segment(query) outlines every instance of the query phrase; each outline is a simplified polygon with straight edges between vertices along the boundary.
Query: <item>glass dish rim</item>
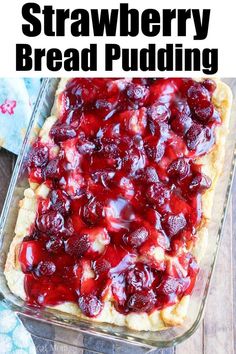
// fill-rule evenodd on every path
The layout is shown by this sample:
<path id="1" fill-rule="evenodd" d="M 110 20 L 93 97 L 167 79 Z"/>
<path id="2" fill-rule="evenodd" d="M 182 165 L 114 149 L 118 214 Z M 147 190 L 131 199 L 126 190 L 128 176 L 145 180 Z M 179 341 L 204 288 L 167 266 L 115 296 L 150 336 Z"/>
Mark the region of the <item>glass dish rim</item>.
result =
<path id="1" fill-rule="evenodd" d="M 152 349 L 157 348 L 163 348 L 173 346 L 180 343 L 190 337 L 195 332 L 199 325 L 203 316 L 207 300 L 209 293 L 209 289 L 213 275 L 220 244 L 222 239 L 225 221 L 231 192 L 233 177 L 234 177 L 236 160 L 236 144 L 235 142 L 233 152 L 233 157 L 230 165 L 231 167 L 229 181 L 228 179 L 227 189 L 224 201 L 223 209 L 216 239 L 216 249 L 209 268 L 209 272 L 204 290 L 204 292 L 198 314 L 194 322 L 189 329 L 179 336 L 170 340 L 157 341 L 146 339 L 132 337 L 131 335 L 127 335 L 127 338 L 110 333 L 105 333 L 101 331 L 94 332 L 93 330 L 89 332 L 79 326 L 79 322 L 84 322 L 78 319 L 78 326 L 71 328 L 70 324 L 58 319 L 36 318 L 28 312 L 33 310 L 26 305 L 23 308 L 4 298 L 4 300 L 16 314 L 49 324 L 61 327 L 66 329 L 89 334 L 96 336 L 104 337 L 104 339 L 109 339 L 135 345 L 143 345 L 148 348 Z M 4 227 L 10 207 L 10 203 L 19 174 L 22 163 L 25 155 L 30 134 L 38 111 L 43 103 L 43 99 L 46 93 L 46 90 L 51 78 L 45 78 L 42 82 L 41 88 L 29 122 L 24 140 L 16 162 L 5 200 L 0 220 L 0 249 L 2 245 L 3 233 Z M 23 309 L 27 309 L 28 314 L 23 313 Z"/>

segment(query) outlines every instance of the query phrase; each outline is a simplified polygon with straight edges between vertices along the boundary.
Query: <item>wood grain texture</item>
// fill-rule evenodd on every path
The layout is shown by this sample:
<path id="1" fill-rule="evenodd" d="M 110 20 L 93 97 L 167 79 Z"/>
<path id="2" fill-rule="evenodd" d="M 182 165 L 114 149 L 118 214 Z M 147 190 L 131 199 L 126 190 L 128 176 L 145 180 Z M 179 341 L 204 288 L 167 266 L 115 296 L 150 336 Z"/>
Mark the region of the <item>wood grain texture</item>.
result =
<path id="1" fill-rule="evenodd" d="M 15 155 L 12 154 L 3 149 L 0 148 L 0 210 L 1 212 L 2 208 L 5 198 L 12 173 L 15 161 Z"/>
<path id="2" fill-rule="evenodd" d="M 211 287 L 205 316 L 204 337 L 204 347 L 205 353 L 211 353 L 214 347 L 214 354 L 233 354 L 234 352 L 233 314 L 233 278 L 232 255 L 232 209 L 230 206 L 228 214 L 222 242 Z"/>
<path id="3" fill-rule="evenodd" d="M 236 304 L 236 177 L 235 177 L 232 190 L 232 247 L 233 267 L 233 301 L 233 315 L 234 333 L 234 353 L 236 353 Z"/>

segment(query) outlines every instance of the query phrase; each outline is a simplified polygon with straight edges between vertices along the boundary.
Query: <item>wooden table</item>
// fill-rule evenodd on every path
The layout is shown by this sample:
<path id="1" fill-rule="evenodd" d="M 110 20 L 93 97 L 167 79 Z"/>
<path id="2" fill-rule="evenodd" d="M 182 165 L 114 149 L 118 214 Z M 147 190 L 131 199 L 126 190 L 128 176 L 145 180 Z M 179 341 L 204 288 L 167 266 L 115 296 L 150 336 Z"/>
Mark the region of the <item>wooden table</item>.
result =
<path id="1" fill-rule="evenodd" d="M 175 347 L 163 350 L 157 350 L 153 353 L 168 354 L 232 354 L 236 353 L 236 345 L 234 341 L 234 336 L 236 332 L 236 324 L 234 315 L 236 315 L 235 305 L 236 293 L 236 244 L 235 240 L 236 236 L 236 178 L 233 187 L 233 191 L 229 209 L 228 211 L 227 220 L 213 281 L 211 287 L 208 303 L 204 319 L 196 333 L 189 339 L 185 342 Z M 0 210 L 1 210 L 11 175 L 15 160 L 14 156 L 8 152 L 0 149 Z M 103 350 L 109 354 L 141 353 L 138 348 L 134 349 L 127 346 L 122 346 L 111 343 L 102 343 L 98 341 L 94 343 L 92 338 L 87 336 L 86 341 L 88 347 L 98 350 Z M 46 347 L 42 341 L 36 341 L 36 347 L 38 347 L 38 352 L 42 352 L 47 353 L 52 352 L 61 354 L 70 352 L 70 354 L 83 352 L 77 349 L 70 349 L 58 344 L 54 345 L 50 344 Z M 62 337 L 62 333 L 56 332 L 55 338 Z M 81 345 L 84 340 L 81 335 Z M 91 352 L 86 350 L 87 353 Z"/>

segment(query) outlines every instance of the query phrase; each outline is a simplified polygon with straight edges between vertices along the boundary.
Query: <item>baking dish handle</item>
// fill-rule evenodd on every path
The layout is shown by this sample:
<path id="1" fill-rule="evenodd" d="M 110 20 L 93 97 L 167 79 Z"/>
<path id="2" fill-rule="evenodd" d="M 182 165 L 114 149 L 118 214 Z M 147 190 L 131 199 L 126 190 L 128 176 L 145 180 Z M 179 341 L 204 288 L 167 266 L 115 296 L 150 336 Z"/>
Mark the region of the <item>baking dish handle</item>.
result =
<path id="1" fill-rule="evenodd" d="M 144 354 L 151 353 L 157 349 L 143 346 L 139 346 L 126 343 L 121 343 L 123 342 L 118 340 L 116 341 L 91 334 L 81 333 L 82 332 L 68 330 L 66 327 L 62 328 L 58 326 L 50 324 L 35 319 L 29 318 L 27 315 L 17 314 L 27 330 L 32 336 L 35 343 L 36 349 L 37 352 L 41 352 L 46 350 L 46 352 L 66 352 L 64 353 L 108 354 L 115 353 L 113 354 L 133 353 L 136 346 L 139 354 Z"/>

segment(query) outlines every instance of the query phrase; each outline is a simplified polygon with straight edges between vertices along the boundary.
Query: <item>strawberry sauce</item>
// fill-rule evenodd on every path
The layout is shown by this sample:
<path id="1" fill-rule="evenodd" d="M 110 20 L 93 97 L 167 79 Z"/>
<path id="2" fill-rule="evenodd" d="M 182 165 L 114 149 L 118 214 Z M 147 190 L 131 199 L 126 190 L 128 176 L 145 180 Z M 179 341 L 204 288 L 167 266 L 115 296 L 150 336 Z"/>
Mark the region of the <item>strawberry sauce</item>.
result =
<path id="1" fill-rule="evenodd" d="M 214 81 L 208 80 L 198 83 L 190 79 L 81 79 L 71 79 L 59 97 L 60 116 L 50 131 L 50 142 L 44 145 L 39 137 L 30 152 L 28 166 L 29 178 L 32 182 L 45 183 L 51 188 L 47 199 L 38 199 L 37 217 L 29 235 L 25 237 L 20 248 L 19 259 L 25 278 L 25 288 L 28 303 L 35 306 L 57 305 L 65 301 L 72 301 L 77 303 L 83 314 L 90 317 L 97 316 L 103 308 L 107 295 L 111 296 L 116 309 L 123 314 L 134 312 L 150 312 L 176 303 L 185 295 L 191 293 L 199 267 L 191 253 L 191 247 L 197 239 L 197 230 L 203 218 L 201 208 L 203 194 L 211 185 L 211 179 L 203 174 L 197 159 L 211 150 L 215 142 L 215 127 L 221 123 L 220 117 L 212 102 L 212 95 L 215 89 Z M 51 151 L 55 145 L 59 146 L 59 154 L 55 157 Z"/>

